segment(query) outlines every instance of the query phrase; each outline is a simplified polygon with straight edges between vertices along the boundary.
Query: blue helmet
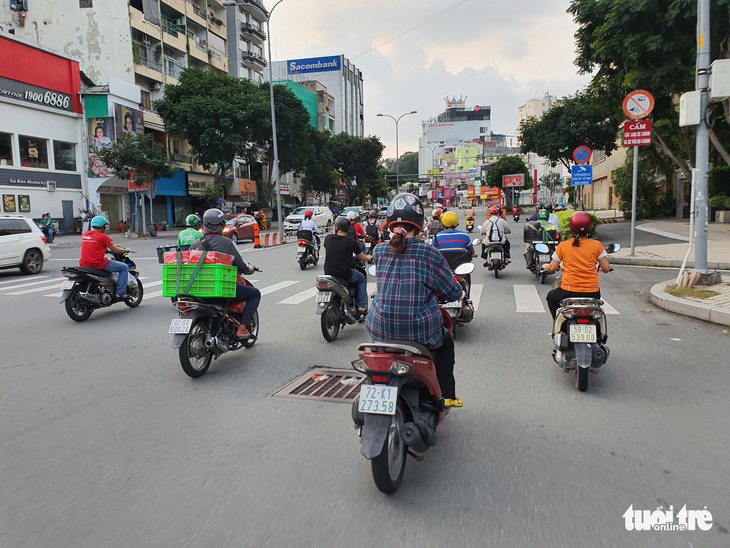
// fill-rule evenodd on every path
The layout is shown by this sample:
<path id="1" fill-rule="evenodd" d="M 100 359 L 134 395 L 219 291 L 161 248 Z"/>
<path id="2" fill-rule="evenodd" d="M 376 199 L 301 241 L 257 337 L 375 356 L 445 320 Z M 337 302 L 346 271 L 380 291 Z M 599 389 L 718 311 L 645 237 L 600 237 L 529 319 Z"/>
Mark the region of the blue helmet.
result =
<path id="1" fill-rule="evenodd" d="M 106 226 L 108 224 L 108 220 L 103 216 L 99 215 L 93 217 L 91 221 L 91 227 L 97 228 Z"/>

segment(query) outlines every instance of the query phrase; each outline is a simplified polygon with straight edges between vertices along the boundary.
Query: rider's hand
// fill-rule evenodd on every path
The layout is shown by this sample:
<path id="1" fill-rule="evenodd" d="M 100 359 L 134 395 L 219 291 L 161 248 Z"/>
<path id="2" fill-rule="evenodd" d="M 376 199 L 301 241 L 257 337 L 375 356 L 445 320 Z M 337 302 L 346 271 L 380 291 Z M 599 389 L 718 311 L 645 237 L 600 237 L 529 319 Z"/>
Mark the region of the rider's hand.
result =
<path id="1" fill-rule="evenodd" d="M 372 260 L 372 255 L 366 255 L 366 261 L 368 261 Z"/>

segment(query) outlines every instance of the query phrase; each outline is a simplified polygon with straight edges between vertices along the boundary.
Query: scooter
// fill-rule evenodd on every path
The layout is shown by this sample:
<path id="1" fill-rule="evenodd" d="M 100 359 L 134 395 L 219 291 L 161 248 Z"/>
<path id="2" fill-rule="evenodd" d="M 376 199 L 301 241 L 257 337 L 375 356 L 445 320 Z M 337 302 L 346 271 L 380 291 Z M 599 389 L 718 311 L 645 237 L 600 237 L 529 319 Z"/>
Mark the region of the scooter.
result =
<path id="1" fill-rule="evenodd" d="M 517 209 L 516 207 L 512 209 L 513 217 L 514 222 L 519 222 L 520 216 L 520 214 L 519 209 Z"/>
<path id="2" fill-rule="evenodd" d="M 465 223 L 466 229 L 468 232 L 472 232 L 474 228 L 475 222 L 473 218 L 468 218 L 470 219 L 466 219 Z"/>
<path id="3" fill-rule="evenodd" d="M 204 298 L 181 294 L 174 298 L 173 306 L 179 313 L 179 317 L 172 320 L 168 332 L 173 335 L 172 347 L 179 349 L 179 357 L 182 369 L 189 377 L 198 378 L 206 373 L 212 361 L 227 352 L 252 347 L 256 342 L 260 326 L 257 310 L 248 328 L 252 336 L 246 339 L 237 339 L 236 332 L 241 323 L 230 314 L 241 315 L 244 304 L 223 298 Z M 248 280 L 239 276 L 238 283 L 253 286 Z M 258 273 L 261 269 L 255 268 Z"/>
<path id="4" fill-rule="evenodd" d="M 67 315 L 74 321 L 79 322 L 87 320 L 95 309 L 108 307 L 119 302 L 124 302 L 129 308 L 135 308 L 141 303 L 143 296 L 143 288 L 136 265 L 125 253 L 120 254 L 112 253 L 114 259 L 127 264 L 129 268 L 129 274 L 127 290 L 128 297 L 123 299 L 116 297 L 116 289 L 117 277 L 110 272 L 90 267 L 75 266 L 62 268 L 62 273 L 67 279 L 61 285 L 62 295 L 58 304 L 64 303 Z"/>
<path id="5" fill-rule="evenodd" d="M 461 258 L 448 255 L 452 252 L 441 252 L 446 258 L 452 268 L 452 271 L 456 280 L 462 287 L 466 295 L 464 299 L 442 304 L 441 308 L 451 317 L 453 325 L 452 336 L 456 340 L 456 326 L 472 322 L 474 313 L 474 307 L 470 297 L 470 274 L 474 271 L 475 266 L 471 261 L 471 254 L 467 252 L 460 253 Z"/>
<path id="6" fill-rule="evenodd" d="M 552 255 L 558 243 L 559 242 L 556 241 L 552 242 L 541 243 L 535 242 L 530 243 L 530 250 L 533 255 L 533 261 L 527 268 L 539 279 L 541 284 L 544 284 L 547 276 L 554 273 L 542 269 L 542 264 L 549 263 L 552 259 Z"/>
<path id="7" fill-rule="evenodd" d="M 319 258 L 316 255 L 313 241 L 313 237 L 315 237 L 310 230 L 301 230 L 297 232 L 298 245 L 296 258 L 301 270 L 305 270 L 309 264 L 317 266 Z"/>
<path id="8" fill-rule="evenodd" d="M 357 288 L 351 288 L 346 280 L 328 275 L 317 275 L 316 287 L 318 291 L 316 297 L 316 314 L 321 316 L 321 330 L 326 342 L 333 342 L 337 337 L 342 326 L 365 322 L 365 315 L 359 312 L 354 294 Z M 358 261 L 356 268 L 367 276 L 362 261 Z"/>
<path id="9" fill-rule="evenodd" d="M 499 272 L 505 268 L 508 264 L 504 256 L 504 245 L 500 242 L 489 242 L 485 244 L 481 239 L 473 239 L 473 245 L 482 244 L 482 248 L 481 257 L 485 260 L 484 265 L 488 270 L 494 272 L 495 278 L 499 278 Z"/>
<path id="10" fill-rule="evenodd" d="M 605 313 L 602 307 L 604 303 L 600 298 L 564 298 L 560 303 L 553 326 L 552 335 L 554 345 L 553 359 L 566 373 L 575 372 L 575 386 L 580 391 L 587 391 L 589 372 L 597 373 L 599 368 L 607 362 L 610 352 L 606 345 L 607 337 L 607 327 Z M 607 254 L 615 253 L 621 248 L 620 244 L 614 243 L 605 247 Z M 552 287 L 560 287 L 561 279 L 557 278 Z"/>

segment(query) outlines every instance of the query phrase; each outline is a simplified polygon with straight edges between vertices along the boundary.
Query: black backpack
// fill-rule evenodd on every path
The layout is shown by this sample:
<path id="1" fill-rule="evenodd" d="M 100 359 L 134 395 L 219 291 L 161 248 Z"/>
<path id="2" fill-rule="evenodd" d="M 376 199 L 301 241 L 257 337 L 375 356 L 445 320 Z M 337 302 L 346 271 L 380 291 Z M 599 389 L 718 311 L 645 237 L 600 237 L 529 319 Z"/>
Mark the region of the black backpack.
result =
<path id="1" fill-rule="evenodd" d="M 374 223 L 367 222 L 365 228 L 365 232 L 367 236 L 373 239 L 377 239 L 379 230 L 377 221 Z"/>

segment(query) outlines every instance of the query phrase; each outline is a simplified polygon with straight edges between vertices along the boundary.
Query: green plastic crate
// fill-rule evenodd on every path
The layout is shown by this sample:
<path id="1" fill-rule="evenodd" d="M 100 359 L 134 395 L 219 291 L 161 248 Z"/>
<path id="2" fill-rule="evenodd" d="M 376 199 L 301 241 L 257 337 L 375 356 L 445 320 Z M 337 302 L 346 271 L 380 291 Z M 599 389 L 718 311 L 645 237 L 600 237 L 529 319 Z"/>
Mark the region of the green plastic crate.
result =
<path id="1" fill-rule="evenodd" d="M 200 297 L 232 298 L 236 296 L 236 286 L 237 270 L 235 266 L 216 264 L 203 264 L 194 281 L 188 294 Z M 177 293 L 177 264 L 163 264 L 163 278 L 162 291 L 164 297 L 174 297 Z M 179 292 L 184 293 L 192 274 L 196 268 L 196 264 L 185 264 L 181 266 Z"/>

